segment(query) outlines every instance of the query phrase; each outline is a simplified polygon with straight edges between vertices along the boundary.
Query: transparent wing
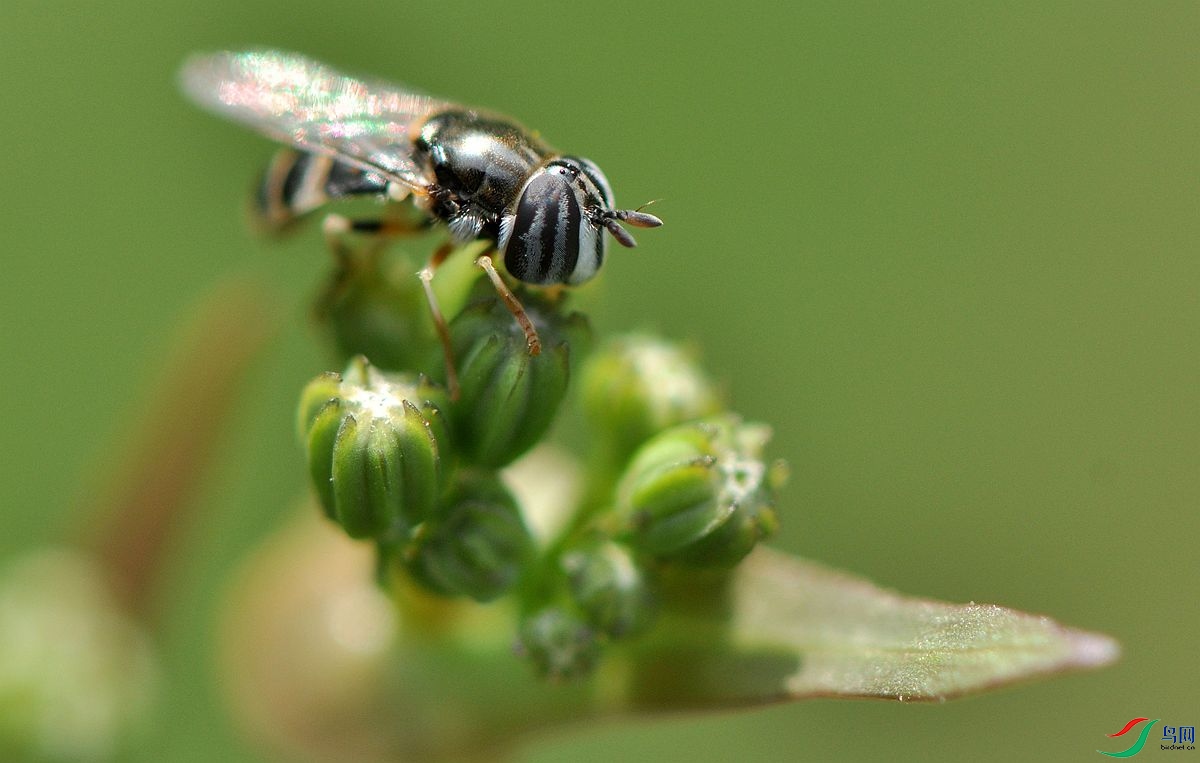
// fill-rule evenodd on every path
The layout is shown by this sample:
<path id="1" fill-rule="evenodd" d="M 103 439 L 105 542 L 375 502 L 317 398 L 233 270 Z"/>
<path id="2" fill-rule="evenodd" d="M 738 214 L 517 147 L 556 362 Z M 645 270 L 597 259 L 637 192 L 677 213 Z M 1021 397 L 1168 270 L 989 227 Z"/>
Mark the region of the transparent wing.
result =
<path id="1" fill-rule="evenodd" d="M 297 54 L 277 51 L 224 52 L 194 56 L 186 62 L 180 76 L 183 90 L 197 104 L 220 115 L 241 122 L 274 139 L 308 151 L 330 155 L 341 161 L 368 171 L 377 172 L 414 190 L 423 189 L 427 182 L 411 155 L 411 142 L 407 132 L 414 122 L 451 104 L 395 84 L 349 77 L 327 66 Z"/>

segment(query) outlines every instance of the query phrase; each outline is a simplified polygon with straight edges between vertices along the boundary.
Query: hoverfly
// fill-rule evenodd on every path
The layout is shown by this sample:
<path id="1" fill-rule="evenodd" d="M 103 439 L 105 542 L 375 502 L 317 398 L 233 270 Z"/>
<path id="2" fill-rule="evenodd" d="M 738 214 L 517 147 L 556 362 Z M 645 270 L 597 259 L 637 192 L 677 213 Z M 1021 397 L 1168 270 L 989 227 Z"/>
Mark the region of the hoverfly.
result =
<path id="1" fill-rule="evenodd" d="M 451 238 L 419 273 L 446 356 L 448 381 L 453 393 L 456 385 L 447 327 L 429 283 L 437 267 L 455 247 L 482 238 L 493 245 L 477 260 L 524 331 L 529 354 L 539 354 L 541 340 L 523 308 L 496 270 L 490 254 L 498 251 L 510 276 L 533 285 L 579 284 L 595 276 L 606 254 L 605 230 L 626 248 L 636 241 L 619 223 L 645 228 L 661 226 L 661 219 L 641 211 L 616 209 L 608 180 L 594 163 L 581 157 L 560 154 L 516 122 L 506 117 L 440 100 L 399 85 L 349 77 L 325 65 L 294 53 L 262 50 L 201 55 L 191 58 L 182 69 L 182 88 L 197 104 L 292 147 L 281 150 L 266 172 L 257 196 L 257 211 L 267 227 L 280 228 L 338 198 L 367 195 L 393 202 L 411 201 L 430 223 L 445 223 Z M 330 215 L 329 230 L 398 233 L 381 221 L 350 221 Z"/>

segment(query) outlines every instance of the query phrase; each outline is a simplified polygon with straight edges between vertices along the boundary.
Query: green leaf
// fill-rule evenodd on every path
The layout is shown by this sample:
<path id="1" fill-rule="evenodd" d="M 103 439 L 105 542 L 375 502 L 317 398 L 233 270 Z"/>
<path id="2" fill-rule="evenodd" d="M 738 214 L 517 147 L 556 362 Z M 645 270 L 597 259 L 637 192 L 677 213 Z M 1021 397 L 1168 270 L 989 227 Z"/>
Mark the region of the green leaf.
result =
<path id="1" fill-rule="evenodd" d="M 1069 628 L 1047 618 L 988 604 L 953 604 L 901 595 L 878 587 L 861 578 L 760 547 L 728 579 L 722 603 L 727 625 L 714 631 L 716 611 L 676 612 L 673 625 L 639 652 L 640 665 L 655 665 L 654 674 L 639 681 L 640 704 L 672 709 L 682 706 L 726 706 L 818 697 L 897 699 L 903 701 L 940 701 L 1046 675 L 1102 667 L 1119 657 L 1119 645 L 1107 636 Z"/>

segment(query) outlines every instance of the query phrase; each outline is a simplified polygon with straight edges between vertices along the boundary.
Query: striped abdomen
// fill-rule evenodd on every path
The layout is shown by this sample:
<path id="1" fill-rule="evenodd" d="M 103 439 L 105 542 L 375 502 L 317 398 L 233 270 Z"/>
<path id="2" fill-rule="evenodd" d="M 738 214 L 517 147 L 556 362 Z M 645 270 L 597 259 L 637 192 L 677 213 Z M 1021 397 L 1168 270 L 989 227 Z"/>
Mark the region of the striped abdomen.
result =
<path id="1" fill-rule="evenodd" d="M 330 200 L 355 195 L 383 195 L 386 191 L 387 181 L 380 176 L 337 161 L 331 157 L 286 148 L 278 151 L 261 177 L 254 196 L 254 215 L 261 225 L 272 231 L 282 230 L 299 218 L 321 207 Z"/>

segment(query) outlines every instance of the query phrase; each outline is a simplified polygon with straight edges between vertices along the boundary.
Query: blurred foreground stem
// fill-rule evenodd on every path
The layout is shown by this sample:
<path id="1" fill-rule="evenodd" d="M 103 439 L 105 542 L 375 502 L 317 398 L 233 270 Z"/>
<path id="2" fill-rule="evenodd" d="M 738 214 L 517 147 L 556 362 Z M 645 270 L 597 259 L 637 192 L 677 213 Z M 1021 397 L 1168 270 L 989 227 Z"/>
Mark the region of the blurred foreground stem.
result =
<path id="1" fill-rule="evenodd" d="M 121 439 L 129 442 L 116 455 L 119 461 L 102 472 L 100 488 L 84 492 L 80 514 L 91 518 L 80 534 L 79 543 L 91 551 L 107 574 L 116 597 L 131 612 L 147 618 L 159 582 L 164 555 L 187 520 L 186 511 L 194 502 L 196 490 L 216 456 L 242 381 L 279 321 L 263 285 L 241 277 L 219 285 L 193 308 L 170 345 L 170 352 L 146 399 L 137 403 L 132 425 Z"/>

